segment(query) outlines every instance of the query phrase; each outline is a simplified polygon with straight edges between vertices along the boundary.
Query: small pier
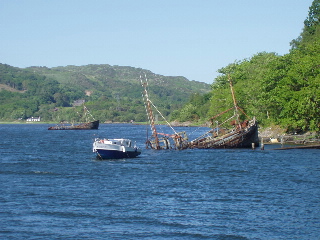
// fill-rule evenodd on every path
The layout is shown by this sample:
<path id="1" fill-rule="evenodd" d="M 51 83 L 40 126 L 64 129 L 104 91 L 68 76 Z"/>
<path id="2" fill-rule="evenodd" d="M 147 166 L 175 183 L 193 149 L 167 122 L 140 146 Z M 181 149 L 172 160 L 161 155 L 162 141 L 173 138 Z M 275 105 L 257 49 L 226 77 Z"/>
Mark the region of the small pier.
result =
<path id="1" fill-rule="evenodd" d="M 298 149 L 320 149 L 320 145 L 318 144 L 316 145 L 303 145 L 299 146 L 285 147 L 277 148 L 273 150 L 283 150 Z"/>

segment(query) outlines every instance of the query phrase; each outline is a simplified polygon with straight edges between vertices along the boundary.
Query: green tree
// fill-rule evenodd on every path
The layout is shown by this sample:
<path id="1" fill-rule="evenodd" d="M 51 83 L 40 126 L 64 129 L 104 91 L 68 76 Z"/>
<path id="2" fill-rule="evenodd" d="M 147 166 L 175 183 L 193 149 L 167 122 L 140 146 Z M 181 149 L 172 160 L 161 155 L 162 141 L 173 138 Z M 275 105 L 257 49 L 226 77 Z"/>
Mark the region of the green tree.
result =
<path id="1" fill-rule="evenodd" d="M 303 44 L 316 39 L 319 39 L 320 35 L 320 0 L 314 0 L 311 5 L 309 9 L 308 17 L 305 19 L 304 24 L 303 30 L 299 37 L 296 39 L 292 40 L 290 44 L 294 50 L 295 49 L 301 47 Z"/>
<path id="2" fill-rule="evenodd" d="M 320 42 L 317 43 L 305 45 L 305 48 L 297 49 L 275 61 L 270 69 L 270 73 L 264 82 L 266 97 L 268 100 L 268 107 L 270 115 L 274 122 L 282 125 L 292 131 L 295 130 L 308 130 L 319 131 L 320 123 L 319 117 L 320 111 L 320 70 L 319 66 L 320 62 Z"/>
<path id="3" fill-rule="evenodd" d="M 315 34 L 316 30 L 319 26 L 320 22 L 320 0 L 314 0 L 312 4 L 309 9 L 309 14 L 307 18 L 304 22 L 304 32 L 307 33 L 311 35 Z"/>

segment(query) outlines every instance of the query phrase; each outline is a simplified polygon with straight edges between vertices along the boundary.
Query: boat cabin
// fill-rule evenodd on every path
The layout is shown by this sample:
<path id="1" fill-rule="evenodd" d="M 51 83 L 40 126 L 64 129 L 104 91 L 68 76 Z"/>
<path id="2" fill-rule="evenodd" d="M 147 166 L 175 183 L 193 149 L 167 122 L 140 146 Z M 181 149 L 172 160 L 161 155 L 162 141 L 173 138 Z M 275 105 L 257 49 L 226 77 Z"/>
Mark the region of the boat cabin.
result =
<path id="1" fill-rule="evenodd" d="M 100 143 L 109 144 L 124 146 L 131 147 L 131 140 L 127 139 L 102 139 L 101 138 Z"/>

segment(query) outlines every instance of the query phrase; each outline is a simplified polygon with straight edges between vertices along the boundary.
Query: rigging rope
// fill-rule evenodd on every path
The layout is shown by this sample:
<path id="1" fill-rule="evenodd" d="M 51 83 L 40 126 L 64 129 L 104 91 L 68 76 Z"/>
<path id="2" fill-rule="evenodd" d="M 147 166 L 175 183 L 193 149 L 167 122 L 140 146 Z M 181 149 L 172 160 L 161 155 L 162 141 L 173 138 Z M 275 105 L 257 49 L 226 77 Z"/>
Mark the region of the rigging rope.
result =
<path id="1" fill-rule="evenodd" d="M 165 121 L 168 125 L 174 132 L 176 135 L 177 133 L 174 129 L 162 114 L 152 102 L 153 101 L 149 100 L 152 105 L 157 111 Z"/>
<path id="2" fill-rule="evenodd" d="M 146 88 L 148 85 L 148 81 L 146 77 L 146 73 L 145 75 L 145 86 L 144 85 L 142 81 L 142 78 L 140 74 L 140 80 L 142 87 L 145 87 L 145 91 L 146 92 L 142 94 L 144 101 L 145 99 L 144 103 L 146 111 L 148 116 L 148 120 L 150 121 L 150 119 L 147 109 L 146 102 L 152 103 L 151 104 L 161 116 L 172 130 L 173 130 L 176 135 L 177 133 L 166 119 L 153 103 L 149 98 L 147 93 Z"/>
<path id="3" fill-rule="evenodd" d="M 93 120 L 95 120 L 95 119 L 87 108 L 88 107 L 84 106 L 85 110 L 87 110 L 88 114 L 89 113 Z"/>

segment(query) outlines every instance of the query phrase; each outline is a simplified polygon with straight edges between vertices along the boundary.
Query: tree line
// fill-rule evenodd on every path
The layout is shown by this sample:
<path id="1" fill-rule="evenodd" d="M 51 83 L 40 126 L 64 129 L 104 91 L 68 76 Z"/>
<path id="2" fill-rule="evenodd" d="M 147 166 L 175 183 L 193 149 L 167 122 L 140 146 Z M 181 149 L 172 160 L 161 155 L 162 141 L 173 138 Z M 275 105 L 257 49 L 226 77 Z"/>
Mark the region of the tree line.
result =
<path id="1" fill-rule="evenodd" d="M 95 119 L 99 119 L 102 122 L 108 121 L 115 122 L 128 122 L 132 120 L 136 122 L 147 122 L 147 117 L 142 96 L 143 89 L 138 76 L 143 73 L 148 76 L 150 88 L 150 94 L 154 102 L 165 116 L 169 116 L 173 110 L 180 109 L 188 100 L 191 93 L 198 92 L 208 92 L 208 84 L 193 81 L 189 81 L 183 77 L 167 77 L 155 74 L 147 70 L 129 67 L 102 65 L 70 66 L 53 68 L 41 67 L 31 67 L 24 69 L 17 68 L 4 64 L 0 64 L 0 121 L 8 121 L 25 120 L 30 117 L 36 117 L 40 116 L 43 121 L 66 122 L 78 122 L 82 120 L 82 106 L 74 106 L 75 100 L 84 100 L 87 107 Z"/>
<path id="2" fill-rule="evenodd" d="M 205 121 L 229 108 L 233 105 L 228 80 L 230 78 L 233 84 L 238 104 L 249 116 L 255 116 L 258 120 L 260 125 L 267 126 L 274 124 L 279 125 L 289 131 L 320 131 L 320 125 L 320 22 L 320 0 L 314 0 L 309 10 L 308 16 L 304 22 L 304 27 L 299 37 L 291 42 L 291 49 L 289 53 L 281 56 L 275 53 L 261 52 L 254 55 L 251 58 L 238 61 L 218 70 L 220 74 L 214 81 L 211 87 L 211 92 L 203 95 L 199 94 L 194 94 L 186 105 L 180 111 L 175 111 L 172 115 L 173 119 L 181 121 Z"/>

